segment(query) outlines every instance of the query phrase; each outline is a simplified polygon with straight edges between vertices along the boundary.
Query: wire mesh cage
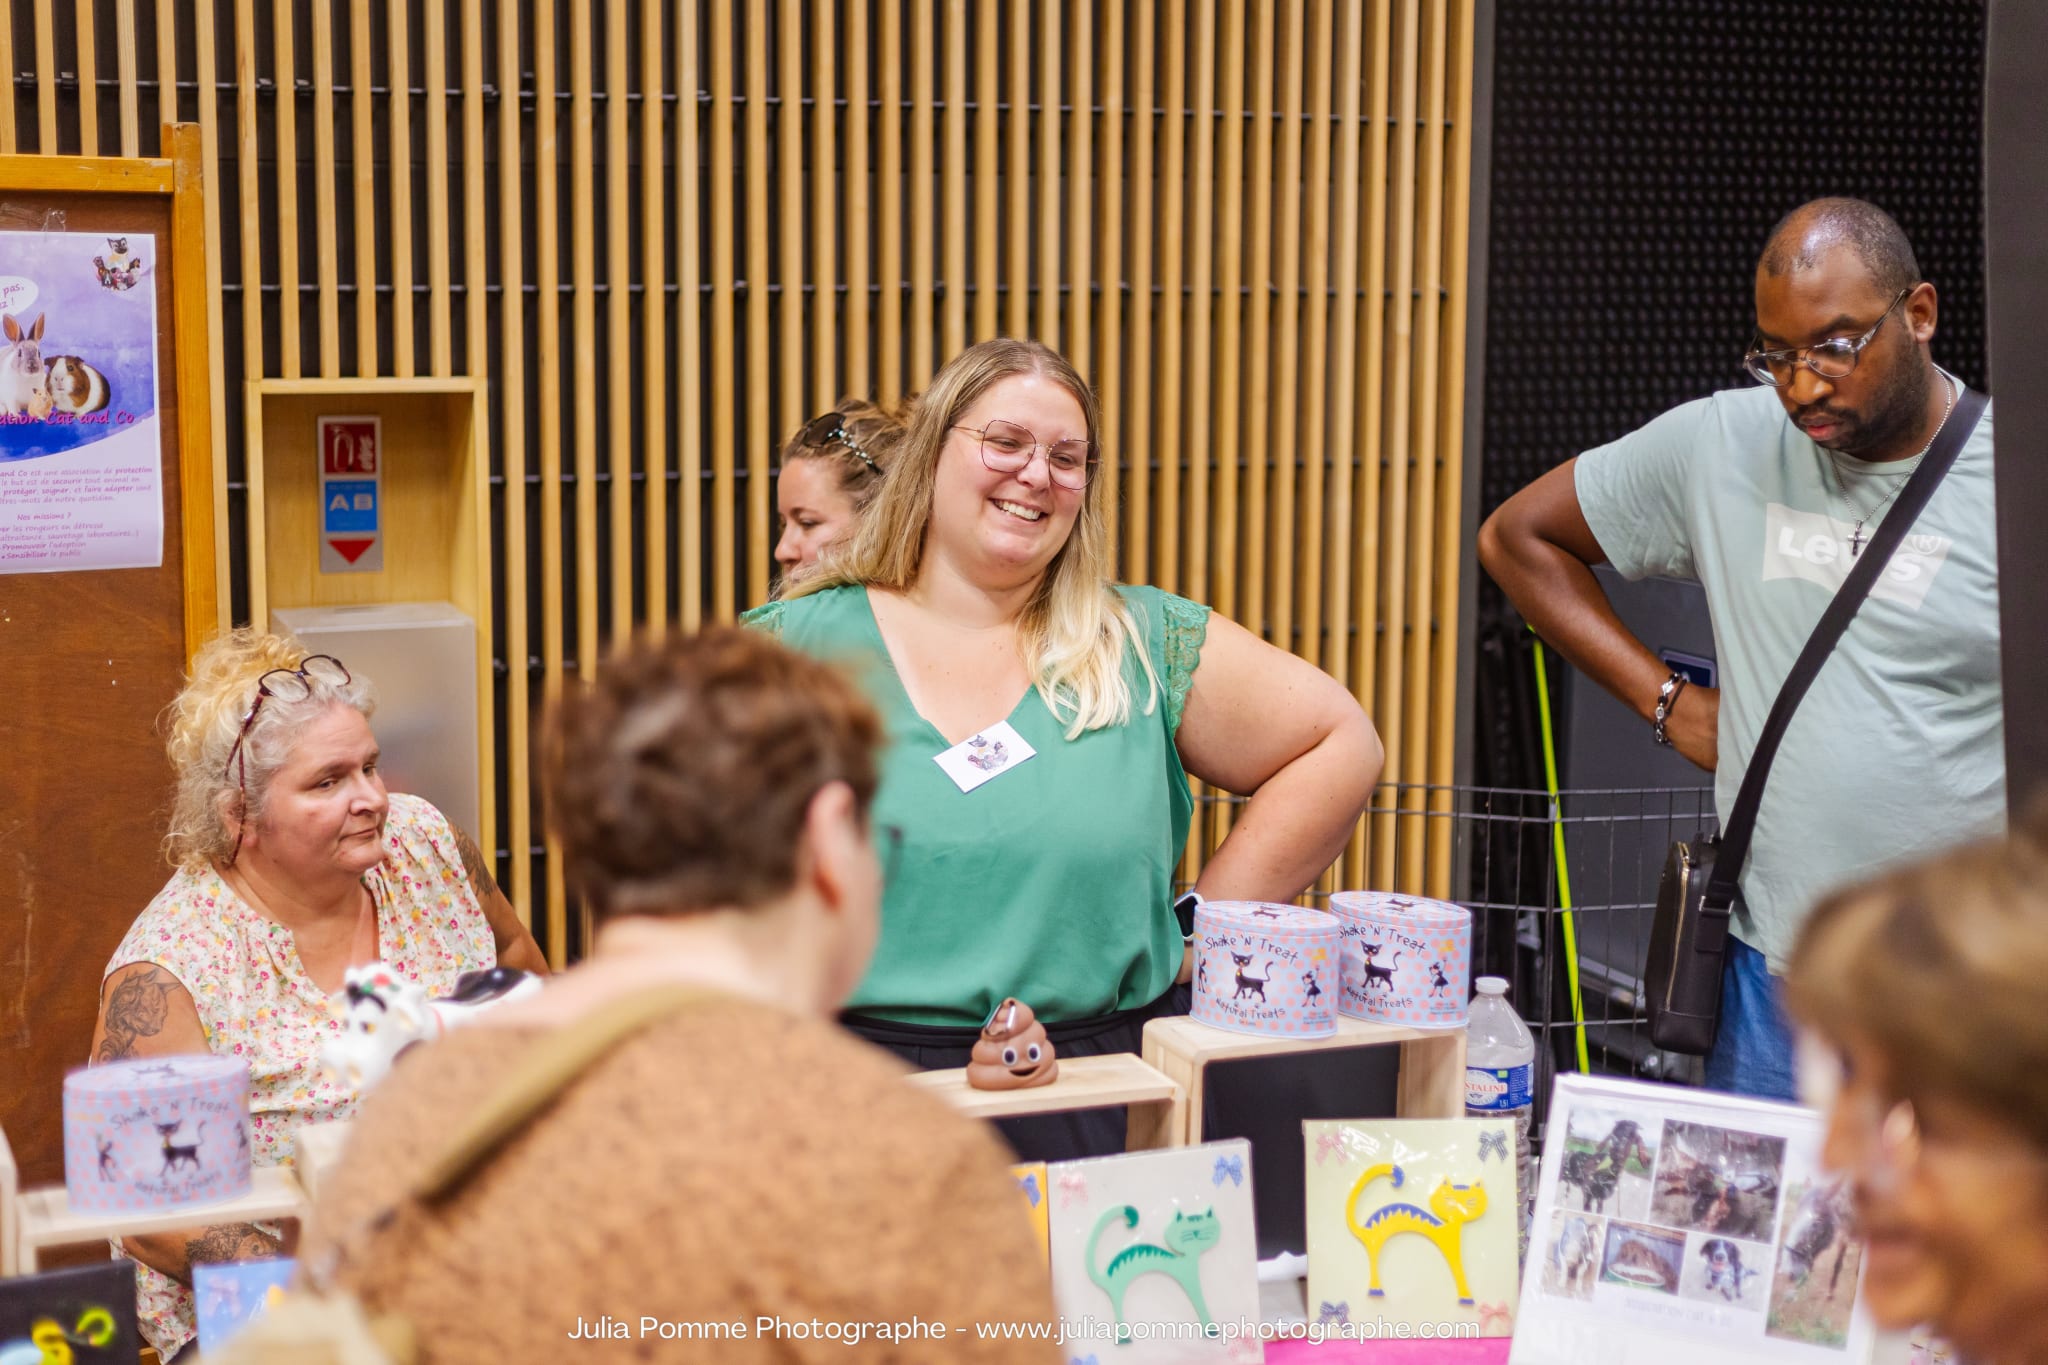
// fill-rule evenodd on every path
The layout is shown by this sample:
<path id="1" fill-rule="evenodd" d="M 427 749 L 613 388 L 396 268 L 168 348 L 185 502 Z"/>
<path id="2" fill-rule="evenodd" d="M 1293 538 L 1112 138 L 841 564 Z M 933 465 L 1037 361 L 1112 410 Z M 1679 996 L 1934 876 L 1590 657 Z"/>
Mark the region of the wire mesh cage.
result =
<path id="1" fill-rule="evenodd" d="M 1643 968 L 1659 876 L 1671 841 L 1716 830 L 1712 788 L 1571 789 L 1552 797 L 1541 790 L 1389 784 L 1376 788 L 1363 828 L 1374 887 L 1454 900 L 1474 913 L 1473 976 L 1498 975 L 1510 981 L 1510 1001 L 1537 1037 L 1536 1126 L 1541 1134 L 1552 1080 L 1561 1069 L 1696 1085 L 1701 1059 L 1662 1051 L 1651 1044 L 1641 1002 Z M 1220 834 L 1244 801 L 1224 795 L 1203 795 L 1197 815 L 1201 832 Z M 1334 887 L 1323 883 L 1303 900 L 1324 905 Z"/>

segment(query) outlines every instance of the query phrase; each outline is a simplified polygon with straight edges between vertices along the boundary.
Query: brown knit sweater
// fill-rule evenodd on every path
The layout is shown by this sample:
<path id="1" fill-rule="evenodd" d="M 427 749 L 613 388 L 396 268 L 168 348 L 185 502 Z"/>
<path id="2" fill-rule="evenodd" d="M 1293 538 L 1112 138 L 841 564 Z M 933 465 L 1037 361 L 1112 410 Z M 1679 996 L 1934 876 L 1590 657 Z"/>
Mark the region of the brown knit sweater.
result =
<path id="1" fill-rule="evenodd" d="M 413 1052 L 367 1101 L 299 1254 L 303 1265 L 317 1264 L 338 1231 L 353 1252 L 337 1278 L 375 1313 L 399 1313 L 416 1327 L 424 1360 L 440 1365 L 617 1359 L 741 1362 L 1053 1361 L 1051 1344 L 980 1339 L 976 1324 L 1053 1321 L 1048 1279 L 996 1138 L 903 1082 L 897 1062 L 832 1026 L 736 999 L 716 998 L 649 1028 L 597 1063 L 436 1212 L 402 1219 L 366 1244 L 355 1229 L 448 1142 L 456 1125 L 515 1068 L 536 1032 L 479 1026 Z M 876 1325 L 925 1324 L 902 1341 L 875 1340 Z M 849 1347 L 848 1331 L 871 1335 Z"/>

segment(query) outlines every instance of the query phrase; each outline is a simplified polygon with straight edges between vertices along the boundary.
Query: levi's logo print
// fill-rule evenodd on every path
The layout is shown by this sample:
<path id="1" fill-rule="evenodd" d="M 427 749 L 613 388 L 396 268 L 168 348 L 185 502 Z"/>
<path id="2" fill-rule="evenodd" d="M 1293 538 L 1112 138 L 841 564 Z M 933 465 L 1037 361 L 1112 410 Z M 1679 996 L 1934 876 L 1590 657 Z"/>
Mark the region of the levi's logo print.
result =
<path id="1" fill-rule="evenodd" d="M 1839 589 L 1853 563 L 1850 540 L 1854 526 L 1826 515 L 1804 512 L 1773 502 L 1768 504 L 1762 580 L 1801 578 L 1833 590 Z M 1948 537 L 1909 531 L 1871 589 L 1870 597 L 1892 601 L 1915 611 L 1922 605 L 1953 544 Z M 1867 553 L 1872 527 L 1864 526 L 1862 546 Z"/>

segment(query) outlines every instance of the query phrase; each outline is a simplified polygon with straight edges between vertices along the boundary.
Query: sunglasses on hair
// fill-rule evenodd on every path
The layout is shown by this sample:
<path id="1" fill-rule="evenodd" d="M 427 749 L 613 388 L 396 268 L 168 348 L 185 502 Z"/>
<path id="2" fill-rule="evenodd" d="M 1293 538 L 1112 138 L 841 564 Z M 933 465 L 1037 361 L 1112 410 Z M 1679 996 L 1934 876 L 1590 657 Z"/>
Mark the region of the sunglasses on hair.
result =
<path id="1" fill-rule="evenodd" d="M 835 411 L 824 414 L 805 424 L 798 434 L 798 441 L 806 447 L 822 448 L 834 442 L 841 444 L 851 451 L 874 472 L 881 473 L 881 467 L 854 437 L 845 425 L 843 415 Z"/>

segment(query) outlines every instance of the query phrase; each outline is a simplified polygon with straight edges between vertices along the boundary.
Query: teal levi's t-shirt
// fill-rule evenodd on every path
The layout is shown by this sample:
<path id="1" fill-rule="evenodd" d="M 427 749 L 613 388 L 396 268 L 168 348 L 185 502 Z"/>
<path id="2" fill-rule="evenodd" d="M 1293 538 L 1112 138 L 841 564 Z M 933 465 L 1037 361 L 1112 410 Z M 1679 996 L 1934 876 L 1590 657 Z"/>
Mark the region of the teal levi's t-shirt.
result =
<path id="1" fill-rule="evenodd" d="M 872 820 L 904 829 L 902 851 L 884 899 L 880 939 L 872 964 L 848 1007 L 910 1024 L 978 1026 L 1006 995 L 1025 1000 L 1048 1022 L 1080 1020 L 1148 1004 L 1171 987 L 1184 947 L 1171 911 L 1172 876 L 1188 834 L 1194 802 L 1173 738 L 1206 629 L 1207 608 L 1148 587 L 1120 587 L 1160 684 L 1157 698 L 1135 651 L 1124 662 L 1134 704 L 1127 723 L 1068 738 L 1034 687 L 1006 718 L 1036 754 L 964 794 L 934 759 L 951 746 L 913 707 L 888 655 L 864 588 L 845 586 L 756 609 L 745 618 L 803 652 L 848 664 L 885 721 L 888 737 Z"/>
<path id="2" fill-rule="evenodd" d="M 1770 771 L 1741 885 L 1735 932 L 1782 972 L 1800 922 L 1818 899 L 1841 885 L 1958 842 L 2004 830 L 2005 796 L 1991 413 L 1988 409 L 1796 710 Z M 1581 456 L 1575 468 L 1576 492 L 1589 525 L 1617 571 L 1632 579 L 1654 574 L 1700 581 L 1710 604 L 1722 688 L 1715 790 L 1719 814 L 1727 819 L 1767 715 L 1786 676 L 1851 564 L 1851 532 L 1920 461 L 1873 464 L 1830 453 L 1813 443 L 1789 418 L 1771 388 L 1727 390 L 1669 411 L 1632 434 Z M 1862 528 L 1865 542 L 1887 512 L 1880 510 Z"/>

